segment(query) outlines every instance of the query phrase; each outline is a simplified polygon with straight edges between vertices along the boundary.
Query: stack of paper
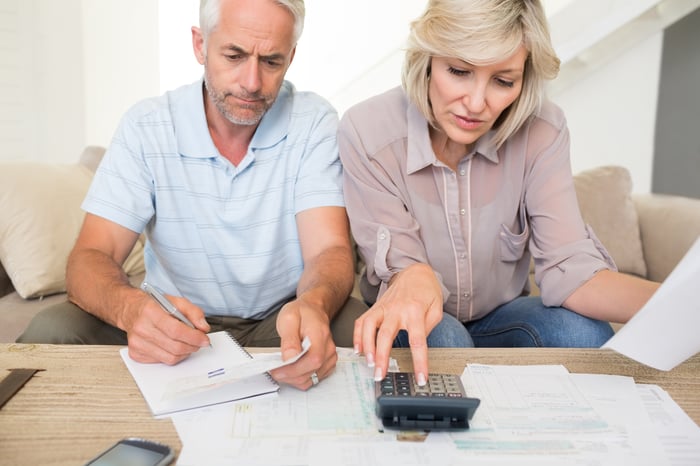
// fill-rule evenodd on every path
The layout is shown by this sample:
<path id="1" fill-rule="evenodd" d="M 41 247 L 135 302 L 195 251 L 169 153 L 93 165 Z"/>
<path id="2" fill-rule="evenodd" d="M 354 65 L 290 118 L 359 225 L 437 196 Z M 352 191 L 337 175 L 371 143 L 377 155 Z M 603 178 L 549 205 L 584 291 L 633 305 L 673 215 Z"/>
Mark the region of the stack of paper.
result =
<path id="1" fill-rule="evenodd" d="M 183 444 L 177 465 L 301 465 L 318 466 L 332 464 L 342 466 L 400 464 L 409 466 L 428 465 L 442 466 L 463 464 L 557 466 L 642 465 L 681 465 L 700 464 L 700 429 L 661 388 L 651 385 L 636 385 L 632 378 L 608 375 L 571 374 L 562 366 L 508 366 L 468 365 L 461 377 L 469 394 L 481 398 L 482 402 L 467 431 L 443 433 L 403 432 L 381 432 L 375 414 L 372 376 L 363 359 L 340 351 L 336 373 L 306 393 L 283 386 L 277 398 L 255 400 L 177 415 L 173 419 Z"/>

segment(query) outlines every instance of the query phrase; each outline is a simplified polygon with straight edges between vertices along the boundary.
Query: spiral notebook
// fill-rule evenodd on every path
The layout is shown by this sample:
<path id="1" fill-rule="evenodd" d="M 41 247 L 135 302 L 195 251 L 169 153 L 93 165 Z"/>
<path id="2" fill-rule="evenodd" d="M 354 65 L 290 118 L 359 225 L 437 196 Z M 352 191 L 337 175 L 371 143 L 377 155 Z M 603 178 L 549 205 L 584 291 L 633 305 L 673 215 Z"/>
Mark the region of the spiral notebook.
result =
<path id="1" fill-rule="evenodd" d="M 225 370 L 229 373 L 234 372 L 236 367 L 253 361 L 251 356 L 231 335 L 224 331 L 209 333 L 211 347 L 204 347 L 176 365 L 170 366 L 158 363 L 147 364 L 134 361 L 128 356 L 128 348 L 121 348 L 120 354 L 154 416 L 160 417 L 183 411 L 274 393 L 280 389 L 277 383 L 265 372 L 261 372 L 241 378 L 228 378 L 224 382 L 202 386 L 200 390 L 191 390 L 174 395 L 173 388 L 185 382 L 199 379 L 210 380 L 212 376 L 222 376 Z M 276 367 L 283 365 L 278 355 Z"/>

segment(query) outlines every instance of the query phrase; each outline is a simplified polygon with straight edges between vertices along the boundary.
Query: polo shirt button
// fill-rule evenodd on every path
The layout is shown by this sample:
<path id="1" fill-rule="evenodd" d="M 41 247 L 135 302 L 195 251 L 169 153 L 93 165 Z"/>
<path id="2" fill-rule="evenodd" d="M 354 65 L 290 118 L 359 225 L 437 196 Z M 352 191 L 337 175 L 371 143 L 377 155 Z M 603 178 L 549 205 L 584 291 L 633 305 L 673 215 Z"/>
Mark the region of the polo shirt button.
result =
<path id="1" fill-rule="evenodd" d="M 466 210 L 465 209 L 461 209 L 460 211 L 460 215 L 464 216 L 466 214 Z"/>
<path id="2" fill-rule="evenodd" d="M 460 171 L 460 175 L 463 176 L 465 176 L 466 172 L 464 169 L 461 169 Z"/>

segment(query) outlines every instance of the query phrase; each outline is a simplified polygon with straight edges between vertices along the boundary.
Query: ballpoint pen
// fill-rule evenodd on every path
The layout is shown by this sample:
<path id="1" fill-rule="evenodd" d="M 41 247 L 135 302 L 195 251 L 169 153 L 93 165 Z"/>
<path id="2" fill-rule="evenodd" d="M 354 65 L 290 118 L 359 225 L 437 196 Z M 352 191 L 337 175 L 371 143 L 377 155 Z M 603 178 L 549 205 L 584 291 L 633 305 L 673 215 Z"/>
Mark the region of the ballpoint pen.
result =
<path id="1" fill-rule="evenodd" d="M 167 312 L 191 328 L 196 328 L 178 309 L 157 290 L 152 286 L 145 281 L 140 288 L 148 294 Z"/>

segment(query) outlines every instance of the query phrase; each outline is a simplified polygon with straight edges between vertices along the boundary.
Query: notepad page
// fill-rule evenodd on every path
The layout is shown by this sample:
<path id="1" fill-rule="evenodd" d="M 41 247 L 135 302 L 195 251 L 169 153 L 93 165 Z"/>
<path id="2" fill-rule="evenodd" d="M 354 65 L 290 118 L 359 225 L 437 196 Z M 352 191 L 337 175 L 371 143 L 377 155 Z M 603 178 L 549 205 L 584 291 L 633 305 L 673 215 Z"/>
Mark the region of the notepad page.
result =
<path id="1" fill-rule="evenodd" d="M 224 331 L 209 334 L 211 347 L 204 347 L 177 364 L 171 366 L 159 363 L 148 364 L 136 362 L 129 357 L 127 348 L 121 348 L 120 354 L 151 410 L 155 416 L 162 416 L 178 412 L 277 392 L 279 387 L 268 374 L 260 374 L 212 388 L 206 391 L 173 399 L 166 396 L 169 385 L 183 378 L 196 376 L 222 367 L 226 367 L 250 360 L 250 356 L 231 335 Z"/>

